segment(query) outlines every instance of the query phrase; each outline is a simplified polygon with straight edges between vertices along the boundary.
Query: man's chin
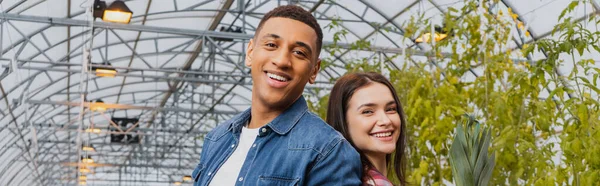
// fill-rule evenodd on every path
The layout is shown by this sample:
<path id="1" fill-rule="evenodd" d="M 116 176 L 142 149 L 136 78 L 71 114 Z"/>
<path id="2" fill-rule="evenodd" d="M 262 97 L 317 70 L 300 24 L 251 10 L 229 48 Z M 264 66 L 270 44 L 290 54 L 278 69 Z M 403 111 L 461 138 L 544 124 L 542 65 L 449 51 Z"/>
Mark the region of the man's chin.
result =
<path id="1" fill-rule="evenodd" d="M 283 107 L 286 107 L 292 104 L 292 103 L 295 99 L 295 97 L 293 98 L 289 95 L 280 94 L 272 92 L 267 94 L 261 96 L 263 97 L 258 99 L 267 107 L 277 109 L 283 109 Z"/>
<path id="2" fill-rule="evenodd" d="M 266 106 L 273 107 L 281 107 L 281 105 L 286 105 L 287 102 L 289 102 L 289 99 L 287 99 L 283 96 L 270 96 L 268 97 L 263 99 Z"/>

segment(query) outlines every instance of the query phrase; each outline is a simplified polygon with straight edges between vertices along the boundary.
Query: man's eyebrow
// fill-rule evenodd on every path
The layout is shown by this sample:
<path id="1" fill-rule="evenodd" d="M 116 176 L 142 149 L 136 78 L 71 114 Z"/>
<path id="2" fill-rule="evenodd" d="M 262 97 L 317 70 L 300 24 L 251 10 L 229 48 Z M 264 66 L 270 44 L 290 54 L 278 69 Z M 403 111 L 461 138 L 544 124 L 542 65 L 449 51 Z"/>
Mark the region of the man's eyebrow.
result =
<path id="1" fill-rule="evenodd" d="M 282 38 L 278 35 L 274 34 L 267 34 L 261 38 L 264 38 L 262 39 L 268 38 L 278 39 Z"/>
<path id="2" fill-rule="evenodd" d="M 298 45 L 307 49 L 309 54 L 312 54 L 312 50 L 310 46 L 309 45 L 305 43 L 300 41 L 297 41 L 295 42 L 297 46 Z"/>

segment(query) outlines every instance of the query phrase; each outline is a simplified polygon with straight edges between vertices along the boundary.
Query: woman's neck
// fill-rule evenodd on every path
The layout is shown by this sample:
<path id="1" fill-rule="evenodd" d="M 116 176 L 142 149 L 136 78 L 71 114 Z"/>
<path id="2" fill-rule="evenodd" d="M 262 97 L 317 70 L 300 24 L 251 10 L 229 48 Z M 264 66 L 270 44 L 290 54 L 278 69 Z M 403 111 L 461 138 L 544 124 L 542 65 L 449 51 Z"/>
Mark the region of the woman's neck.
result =
<path id="1" fill-rule="evenodd" d="M 383 175 L 387 177 L 387 169 L 386 154 L 382 154 L 378 153 L 379 154 L 365 154 L 365 155 L 367 158 L 377 170 L 378 171 Z"/>

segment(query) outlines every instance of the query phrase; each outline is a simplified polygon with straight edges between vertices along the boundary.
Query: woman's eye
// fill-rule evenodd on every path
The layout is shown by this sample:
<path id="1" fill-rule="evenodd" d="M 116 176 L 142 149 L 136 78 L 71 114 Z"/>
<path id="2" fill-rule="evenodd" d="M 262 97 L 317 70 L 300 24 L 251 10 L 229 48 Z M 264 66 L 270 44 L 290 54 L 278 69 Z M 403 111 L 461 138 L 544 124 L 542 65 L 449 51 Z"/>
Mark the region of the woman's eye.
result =
<path id="1" fill-rule="evenodd" d="M 392 107 L 387 109 L 386 108 L 386 112 L 395 112 L 398 110 L 396 108 Z"/>
<path id="2" fill-rule="evenodd" d="M 360 113 L 362 114 L 370 114 L 374 112 L 370 110 L 369 110 L 365 110 Z"/>

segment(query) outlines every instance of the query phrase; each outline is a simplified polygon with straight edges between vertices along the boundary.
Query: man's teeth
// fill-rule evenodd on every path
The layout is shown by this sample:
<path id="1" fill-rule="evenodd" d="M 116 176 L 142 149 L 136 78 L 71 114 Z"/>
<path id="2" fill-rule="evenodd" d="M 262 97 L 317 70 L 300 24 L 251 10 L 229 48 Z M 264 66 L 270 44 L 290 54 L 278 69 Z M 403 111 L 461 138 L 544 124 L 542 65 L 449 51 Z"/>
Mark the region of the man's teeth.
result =
<path id="1" fill-rule="evenodd" d="M 378 137 L 386 137 L 391 136 L 392 132 L 387 132 L 383 133 L 379 133 L 373 134 L 373 136 Z"/>
<path id="2" fill-rule="evenodd" d="M 274 74 L 270 73 L 267 73 L 268 77 L 274 79 L 278 80 L 283 82 L 288 81 L 287 78 Z"/>

